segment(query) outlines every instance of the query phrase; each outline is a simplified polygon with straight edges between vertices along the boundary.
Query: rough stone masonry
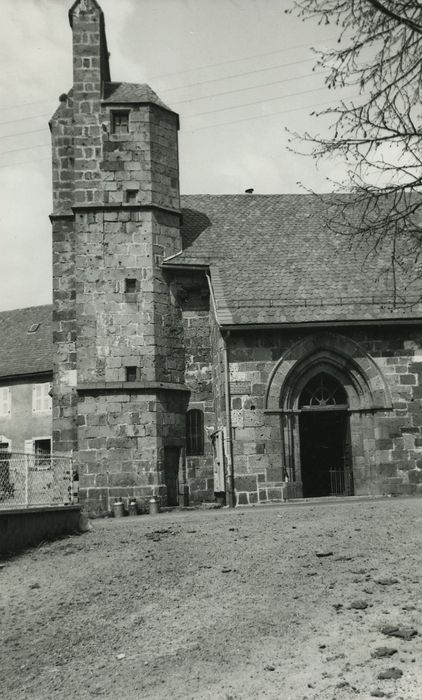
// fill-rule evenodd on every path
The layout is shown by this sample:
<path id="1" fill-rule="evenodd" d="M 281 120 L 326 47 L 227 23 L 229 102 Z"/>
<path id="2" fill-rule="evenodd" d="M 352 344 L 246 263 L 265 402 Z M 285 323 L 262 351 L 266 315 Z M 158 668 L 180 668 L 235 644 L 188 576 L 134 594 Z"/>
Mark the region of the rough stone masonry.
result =
<path id="1" fill-rule="evenodd" d="M 356 260 L 342 241 L 330 241 L 322 217 L 330 201 L 298 195 L 179 196 L 178 115 L 166 106 L 148 85 L 111 82 L 103 13 L 96 0 L 76 0 L 69 13 L 73 37 L 73 83 L 51 120 L 53 171 L 53 438 L 55 451 L 75 452 L 81 483 L 80 493 L 92 513 L 106 513 L 116 497 L 136 497 L 141 504 L 154 494 L 170 505 L 235 496 L 237 504 L 254 504 L 305 496 L 416 493 L 422 486 L 422 343 L 420 298 L 393 310 L 388 302 L 390 290 L 375 268 L 365 268 L 366 250 Z"/>

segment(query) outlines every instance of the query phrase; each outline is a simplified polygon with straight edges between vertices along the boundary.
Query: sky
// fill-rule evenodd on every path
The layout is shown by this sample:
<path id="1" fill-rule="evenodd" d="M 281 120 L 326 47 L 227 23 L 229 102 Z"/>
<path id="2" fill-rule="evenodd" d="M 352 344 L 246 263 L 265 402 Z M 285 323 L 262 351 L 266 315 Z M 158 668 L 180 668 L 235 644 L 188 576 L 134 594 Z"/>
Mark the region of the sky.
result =
<path id="1" fill-rule="evenodd" d="M 336 45 L 335 28 L 319 26 L 285 14 L 291 0 L 99 0 L 105 16 L 112 80 L 149 84 L 170 108 L 179 113 L 181 127 L 179 135 L 181 193 L 238 194 L 251 187 L 257 194 L 301 192 L 303 186 L 319 192 L 331 191 L 330 179 L 342 179 L 343 163 L 329 160 L 317 166 L 312 159 L 289 151 L 287 129 L 328 134 L 327 118 L 316 119 L 310 112 L 328 107 L 335 99 L 324 85 L 324 74 L 313 70 L 316 58 L 311 48 L 321 49 Z M 2 270 L 0 277 L 0 310 L 51 303 L 51 228 L 49 218 L 52 206 L 49 119 L 57 108 L 59 95 L 69 90 L 72 83 L 71 32 L 67 16 L 71 0 L 0 0 L 0 218 Z"/>

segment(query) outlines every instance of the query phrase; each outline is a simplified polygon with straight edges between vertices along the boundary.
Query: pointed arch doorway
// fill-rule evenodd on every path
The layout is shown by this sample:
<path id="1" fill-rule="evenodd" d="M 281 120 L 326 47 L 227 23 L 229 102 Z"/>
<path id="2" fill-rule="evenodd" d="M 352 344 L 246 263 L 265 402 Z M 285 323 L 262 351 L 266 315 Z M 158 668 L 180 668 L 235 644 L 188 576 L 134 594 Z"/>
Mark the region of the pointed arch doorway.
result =
<path id="1" fill-rule="evenodd" d="M 353 484 L 351 462 L 349 406 L 346 392 L 338 380 L 326 372 L 319 372 L 310 379 L 300 393 L 298 405 L 299 411 L 299 429 L 301 476 L 304 497 L 317 497 L 343 495 L 353 495 Z"/>

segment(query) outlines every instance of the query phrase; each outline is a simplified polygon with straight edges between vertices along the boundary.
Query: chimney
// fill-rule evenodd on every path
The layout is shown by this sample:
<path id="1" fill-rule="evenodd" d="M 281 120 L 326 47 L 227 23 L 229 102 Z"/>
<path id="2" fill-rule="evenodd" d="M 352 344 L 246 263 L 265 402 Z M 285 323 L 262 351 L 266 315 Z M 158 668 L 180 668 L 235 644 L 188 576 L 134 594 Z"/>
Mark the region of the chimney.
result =
<path id="1" fill-rule="evenodd" d="M 110 81 L 110 76 L 107 45 L 105 32 L 104 15 L 96 0 L 76 0 L 69 12 L 69 19 L 73 35 L 73 72 L 74 94 L 80 93 L 91 94 L 97 92 L 101 95 L 101 83 Z"/>

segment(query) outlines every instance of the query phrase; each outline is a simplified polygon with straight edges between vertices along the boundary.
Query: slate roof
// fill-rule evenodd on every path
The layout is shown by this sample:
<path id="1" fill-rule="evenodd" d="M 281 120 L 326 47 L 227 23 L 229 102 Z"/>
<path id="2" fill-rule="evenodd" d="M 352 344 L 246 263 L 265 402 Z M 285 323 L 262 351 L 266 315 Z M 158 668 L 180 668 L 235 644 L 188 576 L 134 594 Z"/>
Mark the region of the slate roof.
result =
<path id="1" fill-rule="evenodd" d="M 18 376 L 52 371 L 52 305 L 46 305 L 0 312 L 0 377 Z M 36 332 L 27 332 L 35 324 L 40 324 Z"/>
<path id="2" fill-rule="evenodd" d="M 222 325 L 248 324 L 303 323 L 311 322 L 391 320 L 422 317 L 422 279 L 405 289 L 408 280 L 398 278 L 398 286 L 402 296 L 393 310 L 391 275 L 386 274 L 389 267 L 388 250 L 379 250 L 376 257 L 370 255 L 369 245 L 350 246 L 350 237 L 338 234 L 334 235 L 327 227 L 323 217 L 332 203 L 333 195 L 244 195 L 188 195 L 181 198 L 183 221 L 182 235 L 183 249 L 181 253 L 165 261 L 164 266 L 209 265 L 219 321 Z"/>
<path id="3" fill-rule="evenodd" d="M 149 85 L 145 84 L 137 84 L 121 82 L 105 82 L 104 87 L 103 103 L 118 104 L 153 103 L 169 111 L 173 111 L 163 102 Z"/>

